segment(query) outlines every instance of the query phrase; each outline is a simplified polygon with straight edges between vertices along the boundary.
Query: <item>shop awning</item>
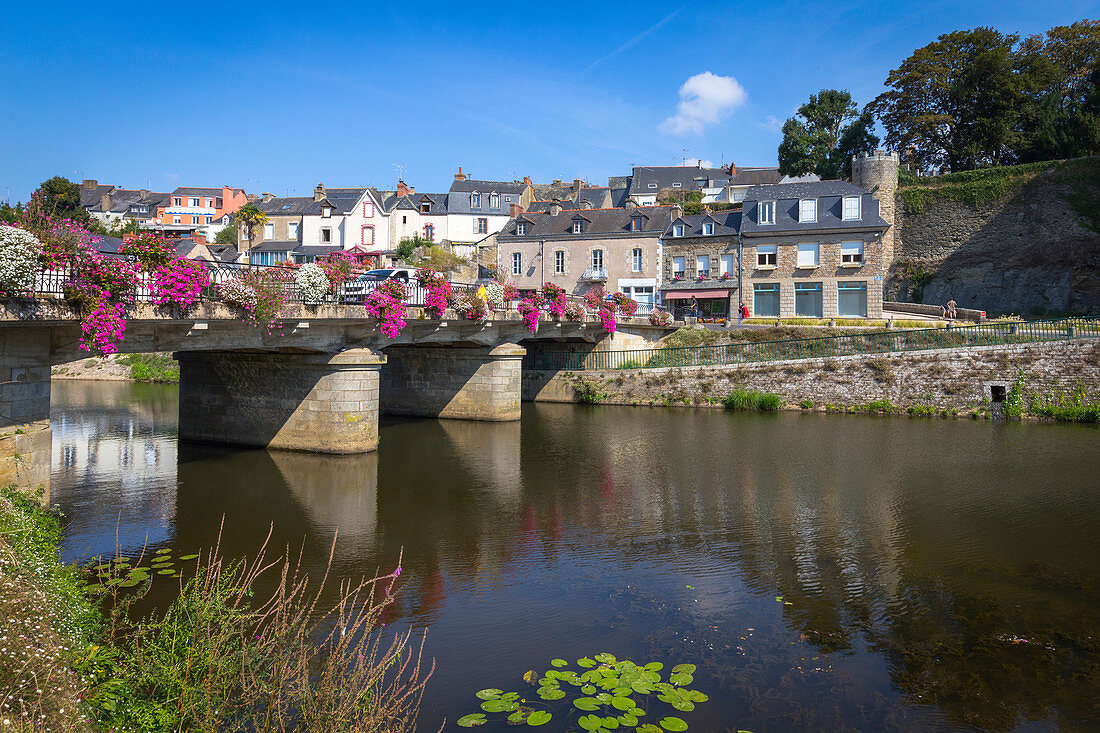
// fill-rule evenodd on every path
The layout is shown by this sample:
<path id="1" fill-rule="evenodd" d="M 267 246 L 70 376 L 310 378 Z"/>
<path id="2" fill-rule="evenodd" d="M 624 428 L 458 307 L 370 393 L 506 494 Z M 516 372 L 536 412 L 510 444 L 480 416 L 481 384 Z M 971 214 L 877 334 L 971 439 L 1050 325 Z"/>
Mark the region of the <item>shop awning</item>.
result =
<path id="1" fill-rule="evenodd" d="M 689 290 L 667 291 L 662 293 L 664 300 L 687 299 L 694 297 L 698 299 L 715 298 L 728 298 L 730 290 L 724 289 L 722 290 Z"/>

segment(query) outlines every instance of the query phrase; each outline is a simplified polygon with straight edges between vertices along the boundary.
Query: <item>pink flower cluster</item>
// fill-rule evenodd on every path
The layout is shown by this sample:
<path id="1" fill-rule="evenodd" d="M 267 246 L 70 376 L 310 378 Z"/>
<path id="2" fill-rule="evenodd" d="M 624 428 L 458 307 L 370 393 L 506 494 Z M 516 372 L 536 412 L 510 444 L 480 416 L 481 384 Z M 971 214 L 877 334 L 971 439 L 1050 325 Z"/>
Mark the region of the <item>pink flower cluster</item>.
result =
<path id="1" fill-rule="evenodd" d="M 174 303 L 182 309 L 188 308 L 200 299 L 204 289 L 208 284 L 209 278 L 205 265 L 196 260 L 176 259 L 167 265 L 156 268 L 152 274 L 152 288 L 153 302 L 159 305 Z"/>
<path id="2" fill-rule="evenodd" d="M 516 308 L 521 315 L 525 325 L 531 333 L 536 333 L 538 326 L 539 311 L 541 304 L 541 298 L 536 296 L 525 298 Z"/>
<path id="3" fill-rule="evenodd" d="M 507 301 L 515 300 L 519 299 L 519 293 L 518 289 L 514 284 L 508 283 L 503 283 L 504 295 L 504 300 Z"/>
<path id="4" fill-rule="evenodd" d="M 85 224 L 75 219 L 47 216 L 41 238 L 43 243 L 42 252 L 42 265 L 48 269 L 58 269 L 73 264 L 76 260 L 97 252 L 99 243 L 103 239 L 92 233 Z"/>
<path id="5" fill-rule="evenodd" d="M 565 318 L 567 307 L 567 300 L 565 290 L 559 286 L 550 282 L 546 282 L 543 286 L 542 291 L 547 303 L 547 310 L 559 320 Z"/>
<path id="6" fill-rule="evenodd" d="M 98 302 L 93 310 L 84 317 L 81 323 L 82 335 L 79 340 L 79 347 L 85 351 L 98 353 L 104 355 L 117 352 L 119 343 L 123 340 L 126 326 L 123 304 L 111 303 L 105 298 Z"/>
<path id="7" fill-rule="evenodd" d="M 604 328 L 607 333 L 613 333 L 616 329 L 616 322 L 615 317 L 611 310 L 607 308 L 600 308 L 598 313 Z"/>
<path id="8" fill-rule="evenodd" d="M 428 290 L 425 300 L 425 309 L 431 317 L 441 319 L 453 296 L 452 286 L 443 275 L 429 268 L 423 268 L 417 271 L 419 284 Z"/>
<path id="9" fill-rule="evenodd" d="M 455 308 L 465 319 L 472 320 L 485 320 L 488 316 L 488 307 L 486 302 L 472 293 L 466 293 L 457 298 L 455 304 Z"/>
<path id="10" fill-rule="evenodd" d="M 672 319 L 671 314 L 665 310 L 653 309 L 649 315 L 649 320 L 652 325 L 657 326 L 666 326 L 670 324 Z"/>
<path id="11" fill-rule="evenodd" d="M 586 292 L 582 296 L 588 309 L 595 311 L 605 306 L 604 301 L 606 294 L 603 285 L 597 285 L 590 290 Z"/>
<path id="12" fill-rule="evenodd" d="M 634 316 L 638 307 L 638 303 L 624 293 L 618 292 L 613 295 L 612 301 L 618 313 L 624 317 L 629 318 Z"/>
<path id="13" fill-rule="evenodd" d="M 405 317 L 407 312 L 405 301 L 407 297 L 406 289 L 399 281 L 389 280 L 384 282 L 375 290 L 366 296 L 363 305 L 370 316 L 380 321 L 380 330 L 385 337 L 392 339 L 397 338 L 406 325 Z"/>

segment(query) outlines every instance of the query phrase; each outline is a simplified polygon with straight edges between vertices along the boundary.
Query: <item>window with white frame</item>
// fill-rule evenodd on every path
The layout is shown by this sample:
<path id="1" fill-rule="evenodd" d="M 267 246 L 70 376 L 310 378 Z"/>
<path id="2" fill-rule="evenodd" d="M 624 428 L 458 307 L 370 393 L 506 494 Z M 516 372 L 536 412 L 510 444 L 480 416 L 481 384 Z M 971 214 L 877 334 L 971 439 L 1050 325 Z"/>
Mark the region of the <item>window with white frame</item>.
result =
<path id="1" fill-rule="evenodd" d="M 632 257 L 631 262 L 632 268 L 632 272 L 642 272 L 643 266 L 643 252 L 642 248 L 634 248 L 632 251 Z"/>
<path id="2" fill-rule="evenodd" d="M 420 206 L 420 211 L 423 213 L 430 213 L 431 209 L 431 202 L 422 202 Z"/>
<path id="3" fill-rule="evenodd" d="M 847 196 L 843 198 L 843 207 L 842 216 L 843 220 L 848 221 L 857 220 L 861 219 L 861 198 L 858 196 Z"/>
<path id="4" fill-rule="evenodd" d="M 175 225 L 181 224 L 181 216 L 179 215 L 174 215 L 173 218 L 173 224 L 177 224 Z"/>
<path id="5" fill-rule="evenodd" d="M 520 276 L 522 273 L 522 253 L 518 252 L 512 252 L 512 272 L 513 276 Z"/>
<path id="6" fill-rule="evenodd" d="M 365 201 L 363 204 L 363 218 L 374 218 L 374 206 L 373 202 Z"/>
<path id="7" fill-rule="evenodd" d="M 863 241 L 850 241 L 841 243 L 841 265 L 860 265 L 863 261 Z"/>
<path id="8" fill-rule="evenodd" d="M 579 220 L 575 220 L 572 224 L 572 234 L 582 234 L 584 229 L 583 221 Z"/>
<path id="9" fill-rule="evenodd" d="M 554 273 L 557 275 L 565 275 L 565 270 L 566 254 L 564 250 L 556 250 L 554 253 Z"/>
<path id="10" fill-rule="evenodd" d="M 643 218 L 639 216 L 631 217 L 631 231 L 636 232 L 643 231 Z"/>
<path id="11" fill-rule="evenodd" d="M 672 185 L 673 188 L 678 188 L 682 187 L 682 184 L 679 182 L 674 182 Z"/>
<path id="12" fill-rule="evenodd" d="M 657 188 L 657 184 L 655 183 L 649 183 L 648 186 L 648 188 L 652 189 L 656 189 Z"/>
<path id="13" fill-rule="evenodd" d="M 799 222 L 817 222 L 817 199 L 802 199 L 799 203 Z"/>
<path id="14" fill-rule="evenodd" d="M 673 226 L 672 235 L 675 237 L 684 237 L 684 225 L 678 224 Z"/>
<path id="15" fill-rule="evenodd" d="M 430 224 L 425 224 L 424 229 L 425 236 L 430 242 L 434 242 L 434 225 Z"/>
<path id="16" fill-rule="evenodd" d="M 322 217 L 327 218 L 331 217 L 332 211 L 332 207 L 328 206 L 324 206 L 322 209 Z"/>
<path id="17" fill-rule="evenodd" d="M 182 201 L 181 197 L 173 197 L 172 201 L 174 206 L 180 206 Z"/>
<path id="18" fill-rule="evenodd" d="M 488 219 L 484 217 L 479 217 L 476 221 L 476 227 L 475 231 L 479 234 L 487 234 L 488 230 Z"/>
<path id="19" fill-rule="evenodd" d="M 763 201 L 758 204 L 758 224 L 765 225 L 774 225 L 775 221 L 775 201 Z"/>
<path id="20" fill-rule="evenodd" d="M 516 226 L 516 235 L 522 236 L 527 234 L 528 224 L 527 222 L 518 222 Z"/>
<path id="21" fill-rule="evenodd" d="M 472 208 L 481 208 L 481 194 L 478 192 L 473 192 L 470 197 L 470 204 Z"/>
<path id="22" fill-rule="evenodd" d="M 702 226 L 703 234 L 706 235 L 712 235 L 714 230 L 714 224 L 710 222 L 704 222 Z"/>
<path id="23" fill-rule="evenodd" d="M 495 209 L 500 207 L 499 194 L 495 193 L 490 193 L 490 207 Z"/>
<path id="24" fill-rule="evenodd" d="M 289 222 L 287 226 L 288 230 L 288 239 L 295 241 L 298 239 L 299 231 L 299 222 Z"/>
<path id="25" fill-rule="evenodd" d="M 798 249 L 797 254 L 797 268 L 816 268 L 819 264 L 819 244 L 815 243 L 804 243 L 797 245 Z"/>
<path id="26" fill-rule="evenodd" d="M 684 275 L 686 264 L 686 258 L 682 256 L 675 256 L 673 259 L 673 277 L 683 277 Z"/>
<path id="27" fill-rule="evenodd" d="M 201 206 L 201 202 L 200 198 L 194 197 L 193 196 L 190 200 L 192 208 L 193 207 L 199 207 Z"/>
<path id="28" fill-rule="evenodd" d="M 320 241 L 323 243 L 332 243 L 332 232 L 331 228 L 320 228 Z"/>
<path id="29" fill-rule="evenodd" d="M 734 258 L 734 254 L 724 254 L 720 256 L 720 276 L 725 277 L 729 277 L 733 275 Z"/>
<path id="30" fill-rule="evenodd" d="M 757 268 L 774 268 L 777 264 L 777 245 L 773 244 L 769 245 L 757 245 Z"/>
<path id="31" fill-rule="evenodd" d="M 710 276 L 710 259 L 709 255 L 699 255 L 696 259 L 696 277 L 705 278 Z"/>
<path id="32" fill-rule="evenodd" d="M 211 224 L 212 222 L 212 215 L 205 215 L 205 224 Z"/>
<path id="33" fill-rule="evenodd" d="M 512 199 L 512 196 L 510 195 L 506 195 L 505 198 L 505 203 L 511 203 Z"/>
<path id="34" fill-rule="evenodd" d="M 274 223 L 268 223 L 264 225 L 263 234 L 263 238 L 266 240 L 274 240 Z"/>
<path id="35" fill-rule="evenodd" d="M 604 266 L 604 251 L 601 249 L 596 249 L 591 251 L 591 265 L 594 270 L 602 270 Z"/>

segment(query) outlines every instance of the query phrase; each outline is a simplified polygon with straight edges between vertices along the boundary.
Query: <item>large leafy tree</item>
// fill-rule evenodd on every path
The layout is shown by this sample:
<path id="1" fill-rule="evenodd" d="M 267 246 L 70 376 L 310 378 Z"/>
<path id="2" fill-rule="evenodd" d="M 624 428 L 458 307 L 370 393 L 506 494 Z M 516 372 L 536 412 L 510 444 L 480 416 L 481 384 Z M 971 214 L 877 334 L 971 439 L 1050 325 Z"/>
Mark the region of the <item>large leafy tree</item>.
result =
<path id="1" fill-rule="evenodd" d="M 235 216 L 233 221 L 218 232 L 215 236 L 214 243 L 221 244 L 237 245 L 238 241 L 238 220 Z"/>
<path id="2" fill-rule="evenodd" d="M 787 120 L 783 126 L 783 139 L 778 150 L 780 174 L 796 176 L 814 172 L 824 179 L 850 178 L 852 156 L 858 153 L 872 151 L 879 142 L 879 138 L 873 134 L 873 118 L 868 112 L 861 113 L 847 90 L 826 89 L 810 97 L 808 102 L 800 106 L 796 116 Z"/>
<path id="3" fill-rule="evenodd" d="M 927 167 L 945 167 L 953 171 L 1013 162 L 1014 122 L 1022 83 L 1014 68 L 1014 48 L 1019 36 L 1001 33 L 991 27 L 942 34 L 937 40 L 917 50 L 887 77 L 888 90 L 876 98 L 867 108 L 882 120 L 888 146 L 903 153 L 908 161 Z"/>
<path id="4" fill-rule="evenodd" d="M 73 217 L 88 213 L 80 207 L 80 186 L 61 176 L 56 176 L 41 183 L 38 189 L 46 214 L 64 217 Z"/>

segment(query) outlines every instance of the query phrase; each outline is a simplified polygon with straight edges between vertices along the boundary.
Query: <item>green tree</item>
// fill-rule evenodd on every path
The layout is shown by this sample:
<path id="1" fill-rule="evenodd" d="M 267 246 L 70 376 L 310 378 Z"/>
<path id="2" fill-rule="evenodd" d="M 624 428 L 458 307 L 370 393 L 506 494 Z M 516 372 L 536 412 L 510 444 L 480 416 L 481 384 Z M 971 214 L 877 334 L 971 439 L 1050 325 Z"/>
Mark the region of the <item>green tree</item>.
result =
<path id="1" fill-rule="evenodd" d="M 873 151 L 880 141 L 873 133 L 873 116 L 868 112 L 860 113 L 847 90 L 826 89 L 813 96 L 798 109 L 797 115 L 787 120 L 782 127 L 783 138 L 778 150 L 780 174 L 796 176 L 815 173 L 825 179 L 850 178 L 852 156 L 859 153 Z"/>
<path id="2" fill-rule="evenodd" d="M 0 206 L 0 222 L 11 224 L 15 224 L 20 222 L 22 218 L 23 210 L 22 204 L 17 202 L 17 206 L 13 207 L 7 202 Z"/>
<path id="3" fill-rule="evenodd" d="M 868 110 L 879 117 L 886 131 L 886 143 L 893 149 L 902 151 L 908 161 L 922 166 L 943 167 L 955 171 L 1013 162 L 1013 129 L 1020 98 L 1021 84 L 1014 68 L 1014 48 L 1019 36 L 1001 33 L 991 27 L 942 34 L 937 40 L 917 50 L 889 75 L 886 81 L 887 91 L 880 95 L 868 106 Z"/>
<path id="4" fill-rule="evenodd" d="M 396 249 L 397 258 L 407 263 L 411 262 L 418 248 L 427 247 L 431 247 L 433 242 L 417 233 L 414 237 L 404 237 L 400 240 Z"/>
<path id="5" fill-rule="evenodd" d="M 235 219 L 239 226 L 244 226 L 244 231 L 247 241 L 250 246 L 254 237 L 256 227 L 261 226 L 268 222 L 268 216 L 253 202 L 249 202 L 236 212 Z"/>
<path id="6" fill-rule="evenodd" d="M 235 216 L 233 221 L 217 233 L 214 239 L 214 243 L 219 244 L 237 245 L 238 241 L 238 220 Z"/>
<path id="7" fill-rule="evenodd" d="M 38 189 L 46 214 L 55 216 L 87 218 L 88 214 L 80 205 L 80 186 L 61 176 L 56 176 L 41 183 Z"/>

